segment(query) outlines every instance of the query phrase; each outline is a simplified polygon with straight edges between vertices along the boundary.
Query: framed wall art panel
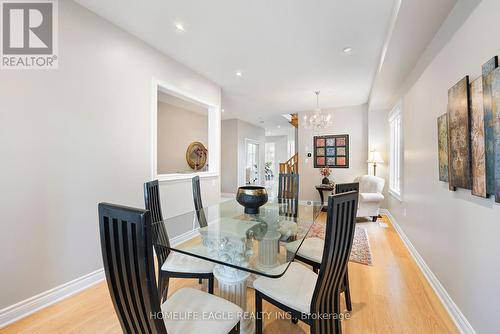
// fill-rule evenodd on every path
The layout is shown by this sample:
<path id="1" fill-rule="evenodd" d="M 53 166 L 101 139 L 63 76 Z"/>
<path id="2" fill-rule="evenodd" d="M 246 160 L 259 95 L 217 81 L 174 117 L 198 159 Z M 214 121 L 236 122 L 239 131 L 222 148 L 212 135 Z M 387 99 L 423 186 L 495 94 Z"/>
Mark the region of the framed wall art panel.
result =
<path id="1" fill-rule="evenodd" d="M 495 170 L 494 133 L 494 120 L 492 106 L 492 81 L 493 77 L 492 73 L 498 66 L 498 57 L 495 56 L 482 66 L 483 94 L 484 118 L 485 153 L 486 183 L 486 190 L 487 194 L 492 195 L 495 193 L 495 175 L 494 168 Z"/>
<path id="2" fill-rule="evenodd" d="M 471 176 L 472 178 L 471 191 L 473 195 L 481 197 L 487 197 L 486 184 L 485 146 L 484 125 L 483 91 L 483 81 L 482 76 L 470 83 L 470 115 L 471 119 L 470 123 L 471 129 Z"/>
<path id="3" fill-rule="evenodd" d="M 328 167 L 333 168 L 349 168 L 349 135 L 345 134 L 346 135 L 336 135 L 316 136 L 313 138 L 314 142 L 314 168 L 320 168 Z"/>
<path id="4" fill-rule="evenodd" d="M 458 188 L 471 189 L 471 154 L 470 143 L 469 86 L 469 78 L 467 75 L 448 91 L 448 127 L 449 149 L 449 181 L 450 189 Z"/>
<path id="5" fill-rule="evenodd" d="M 494 145 L 494 174 L 495 186 L 494 193 L 496 202 L 500 203 L 500 68 L 496 68 L 492 73 L 492 107 L 493 123 Z"/>
<path id="6" fill-rule="evenodd" d="M 438 134 L 438 149 L 439 171 L 439 180 L 445 182 L 449 182 L 448 171 L 448 129 L 447 114 L 444 114 L 437 118 Z"/>

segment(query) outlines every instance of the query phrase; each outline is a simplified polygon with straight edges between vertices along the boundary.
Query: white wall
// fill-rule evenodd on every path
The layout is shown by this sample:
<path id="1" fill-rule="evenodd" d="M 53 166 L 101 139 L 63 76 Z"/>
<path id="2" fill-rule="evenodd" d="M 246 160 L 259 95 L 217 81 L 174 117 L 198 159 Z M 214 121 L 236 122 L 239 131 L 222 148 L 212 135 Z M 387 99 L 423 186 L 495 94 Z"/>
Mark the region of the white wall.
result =
<path id="1" fill-rule="evenodd" d="M 417 81 L 403 96 L 404 158 L 404 199 L 402 203 L 391 197 L 388 201 L 390 211 L 420 254 L 477 333 L 498 333 L 500 322 L 498 315 L 500 308 L 500 268 L 499 264 L 500 244 L 497 238 L 500 234 L 500 205 L 492 199 L 482 199 L 471 195 L 470 190 L 459 189 L 455 192 L 448 191 L 448 184 L 438 181 L 437 133 L 436 118 L 447 111 L 447 90 L 468 73 L 472 80 L 481 74 L 481 65 L 495 55 L 500 55 L 500 21 L 498 17 L 500 2 L 496 0 L 483 0 L 433 60 Z"/>
<path id="2" fill-rule="evenodd" d="M 71 1 L 59 1 L 59 68 L 55 70 L 0 71 L 0 154 L 2 158 L 0 178 L 2 193 L 0 208 L 2 214 L 0 238 L 0 264 L 1 272 L 0 309 L 96 270 L 102 267 L 97 214 L 97 202 L 105 201 L 143 208 L 143 182 L 151 179 L 150 151 L 152 96 L 152 78 L 156 77 L 215 105 L 220 105 L 220 88 L 216 85 Z M 165 217 L 189 210 L 193 207 L 190 180 L 161 184 Z M 206 204 L 218 200 L 220 193 L 219 177 L 202 179 L 202 190 Z"/>
<path id="3" fill-rule="evenodd" d="M 341 183 L 352 182 L 354 178 L 367 173 L 367 160 L 368 156 L 367 141 L 367 105 L 365 105 L 324 110 L 326 112 L 331 112 L 333 116 L 333 125 L 329 128 L 313 134 L 311 130 L 306 129 L 300 125 L 298 138 L 299 146 L 299 152 L 300 198 L 304 200 L 319 200 L 319 194 L 314 186 L 321 183 L 322 177 L 319 173 L 319 168 L 314 168 L 313 154 L 311 158 L 306 157 L 308 152 L 313 153 L 313 136 L 318 135 L 328 135 L 349 134 L 349 168 L 333 168 L 331 178 L 335 183 Z M 299 120 L 303 119 L 304 113 L 299 113 Z"/>
<path id="4" fill-rule="evenodd" d="M 387 208 L 388 194 L 389 161 L 389 144 L 390 132 L 388 120 L 389 110 L 377 109 L 379 110 L 369 110 L 368 115 L 368 152 L 374 150 L 379 151 L 384 162 L 381 164 L 377 164 L 376 173 L 377 176 L 386 179 L 386 183 L 383 192 L 384 196 L 384 200 L 381 204 L 381 208 Z M 373 175 L 373 164 L 367 164 L 367 172 L 369 175 Z"/>
<path id="5" fill-rule="evenodd" d="M 258 184 L 262 184 L 264 179 L 265 141 L 265 129 L 238 119 L 222 120 L 221 141 L 221 164 L 222 192 L 227 193 L 236 193 L 238 186 L 245 185 L 246 151 L 246 139 L 250 139 L 259 143 L 259 163 L 260 179 Z"/>
<path id="6" fill-rule="evenodd" d="M 158 170 L 159 174 L 177 173 L 181 172 L 192 171 L 186 160 L 186 150 L 191 143 L 197 141 L 202 143 L 208 150 L 209 156 L 211 152 L 208 146 L 208 111 L 204 114 L 162 102 L 158 102 L 158 116 L 157 125 L 158 129 L 157 136 L 157 148 L 158 152 L 157 156 Z"/>
<path id="7" fill-rule="evenodd" d="M 235 194 L 238 186 L 238 144 L 237 146 L 238 138 L 238 120 L 234 119 L 226 120 L 221 122 L 221 189 L 223 193 Z"/>

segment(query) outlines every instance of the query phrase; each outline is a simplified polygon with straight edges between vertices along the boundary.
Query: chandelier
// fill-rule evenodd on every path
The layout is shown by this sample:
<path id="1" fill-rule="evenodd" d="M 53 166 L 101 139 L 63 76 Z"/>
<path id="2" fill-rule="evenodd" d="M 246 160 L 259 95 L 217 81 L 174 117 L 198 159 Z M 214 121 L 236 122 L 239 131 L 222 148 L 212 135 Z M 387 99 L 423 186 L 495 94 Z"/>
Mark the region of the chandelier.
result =
<path id="1" fill-rule="evenodd" d="M 318 131 L 326 128 L 332 125 L 332 119 L 331 114 L 324 113 L 319 106 L 319 97 L 320 91 L 315 91 L 317 103 L 316 104 L 316 108 L 312 114 L 308 115 L 307 114 L 303 117 L 304 121 L 305 128 L 310 129 L 314 131 Z"/>

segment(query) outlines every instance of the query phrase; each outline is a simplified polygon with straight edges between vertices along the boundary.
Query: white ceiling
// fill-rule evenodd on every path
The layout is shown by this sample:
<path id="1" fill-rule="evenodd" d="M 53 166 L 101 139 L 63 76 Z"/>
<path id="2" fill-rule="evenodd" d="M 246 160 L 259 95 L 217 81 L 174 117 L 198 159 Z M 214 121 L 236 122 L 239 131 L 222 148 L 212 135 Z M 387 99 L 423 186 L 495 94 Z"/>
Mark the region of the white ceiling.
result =
<path id="1" fill-rule="evenodd" d="M 418 74 L 409 75 L 415 67 L 430 44 L 456 4 L 457 0 L 401 0 L 401 5 L 394 22 L 394 26 L 387 42 L 386 53 L 380 68 L 380 72 L 377 73 L 370 98 L 370 109 L 391 109 L 395 105 L 400 94 L 408 87 L 410 79 L 414 79 Z M 426 55 L 427 61 L 432 59 L 439 49 L 434 49 L 431 55 Z M 458 0 L 463 3 L 478 3 L 478 0 Z M 472 10 L 473 6 L 467 6 L 468 12 Z M 423 71 L 426 64 L 418 68 Z M 449 39 L 449 35 L 443 39 Z"/>
<path id="2" fill-rule="evenodd" d="M 223 92 L 223 118 L 239 118 L 266 127 L 286 123 L 281 114 L 313 109 L 315 102 L 314 90 L 321 90 L 320 103 L 323 108 L 363 104 L 367 102 L 393 12 L 395 0 L 183 0 L 174 1 L 162 0 L 76 0 L 81 4 L 139 38 L 220 85 Z M 184 31 L 178 31 L 175 27 L 176 22 L 184 25 Z M 343 49 L 348 46 L 354 48 L 350 54 L 344 54 Z M 240 70 L 244 76 L 238 77 L 234 74 Z"/>

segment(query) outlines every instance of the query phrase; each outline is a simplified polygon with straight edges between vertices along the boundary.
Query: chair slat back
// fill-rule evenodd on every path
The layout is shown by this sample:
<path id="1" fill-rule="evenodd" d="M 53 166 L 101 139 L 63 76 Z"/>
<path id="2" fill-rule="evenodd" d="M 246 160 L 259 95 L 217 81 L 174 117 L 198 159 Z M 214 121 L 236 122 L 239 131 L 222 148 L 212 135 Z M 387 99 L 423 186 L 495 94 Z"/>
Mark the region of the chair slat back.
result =
<path id="1" fill-rule="evenodd" d="M 154 263 L 152 248 L 151 219 L 149 211 L 104 203 L 98 205 L 101 247 L 107 284 L 123 333 L 167 334 L 163 320 L 159 317 L 150 316 L 160 311 L 160 302 L 155 284 Z"/>
<path id="2" fill-rule="evenodd" d="M 192 188 L 194 204 L 197 219 L 200 227 L 205 227 L 208 225 L 204 210 L 203 209 L 202 199 L 201 195 L 200 180 L 199 176 L 196 176 L 192 178 Z"/>
<path id="3" fill-rule="evenodd" d="M 280 210 L 279 214 L 285 216 L 289 217 L 296 218 L 298 214 L 299 183 L 299 174 L 292 174 L 280 173 L 278 181 L 278 201 L 280 204 Z"/>
<path id="4" fill-rule="evenodd" d="M 355 230 L 355 220 L 357 209 L 358 193 L 353 191 L 330 196 L 328 201 L 327 222 L 323 255 L 319 274 L 311 304 L 311 314 L 314 313 L 324 316 L 313 317 L 311 325 L 311 333 L 337 334 L 341 334 L 341 324 L 339 320 L 331 315 L 340 310 L 339 292 L 349 259 Z M 323 315 L 329 315 L 334 318 L 329 318 Z"/>
<path id="5" fill-rule="evenodd" d="M 351 191 L 355 191 L 359 192 L 359 183 L 357 182 L 353 182 L 355 183 L 350 183 L 336 184 L 335 187 L 335 194 L 338 194 L 347 192 Z"/>
<path id="6" fill-rule="evenodd" d="M 157 179 L 149 182 L 144 183 L 144 194 L 145 208 L 151 212 L 152 222 L 155 223 L 163 221 L 159 190 L 159 184 Z M 164 223 L 160 223 L 158 224 L 153 224 L 152 231 L 153 242 L 158 262 L 158 268 L 162 268 L 161 267 L 169 255 L 170 251 L 167 247 L 170 245 L 168 235 Z M 166 247 L 157 246 L 158 244 L 165 245 Z"/>

